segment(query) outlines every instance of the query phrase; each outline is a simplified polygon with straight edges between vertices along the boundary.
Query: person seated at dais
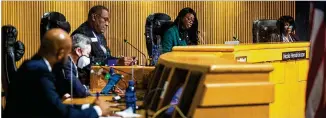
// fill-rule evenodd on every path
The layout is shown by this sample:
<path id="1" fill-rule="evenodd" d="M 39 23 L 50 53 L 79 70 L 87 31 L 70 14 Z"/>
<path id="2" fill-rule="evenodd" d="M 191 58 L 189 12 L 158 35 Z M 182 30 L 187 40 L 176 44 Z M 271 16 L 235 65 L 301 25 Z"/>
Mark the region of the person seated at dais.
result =
<path id="1" fill-rule="evenodd" d="M 91 43 L 90 38 L 85 36 L 81 34 L 77 34 L 72 36 L 72 50 L 69 56 L 67 61 L 63 65 L 59 65 L 62 67 L 56 67 L 54 71 L 57 79 L 56 84 L 59 95 L 65 98 L 72 97 L 81 98 L 86 97 L 91 94 L 88 92 L 86 85 L 89 85 L 89 76 L 81 76 L 80 71 L 77 70 L 79 70 L 90 64 L 90 60 L 89 57 L 91 50 Z M 71 97 L 71 91 L 73 95 Z M 83 80 L 82 82 L 80 81 Z"/>
<path id="2" fill-rule="evenodd" d="M 293 17 L 289 16 L 282 16 L 278 19 L 277 24 L 277 26 L 280 32 L 280 34 L 271 34 L 271 38 L 272 42 L 295 42 L 300 41 L 299 37 L 295 34 L 296 25 Z"/>
<path id="3" fill-rule="evenodd" d="M 175 46 L 180 46 L 193 45 L 197 45 L 199 40 L 198 33 L 198 21 L 196 16 L 196 12 L 193 9 L 189 8 L 183 8 L 178 14 L 178 15 L 173 24 L 164 34 L 162 42 L 162 53 L 171 52 L 174 45 Z"/>
<path id="4" fill-rule="evenodd" d="M 77 71 L 76 66 L 74 62 L 76 62 L 76 60 L 72 61 L 73 60 L 70 55 L 66 63 L 58 63 L 54 66 L 53 71 L 54 74 L 56 78 L 55 84 L 57 89 L 56 89 L 60 97 L 67 98 L 69 97 L 85 97 L 89 94 L 85 86 L 83 86 L 78 78 L 80 77 Z M 47 12 L 42 16 L 40 26 L 40 30 L 41 42 L 46 32 L 54 28 L 59 28 L 69 33 L 71 28 L 69 22 L 68 22 L 63 14 L 58 12 Z M 80 41 L 76 42 L 76 41 L 78 37 L 78 40 L 82 39 L 83 40 L 91 40 L 89 39 L 83 39 L 86 37 L 79 37 L 79 36 L 74 38 L 73 45 L 78 45 L 81 47 L 77 49 L 82 50 L 84 55 L 89 55 L 89 53 L 90 49 L 86 49 L 91 47 L 86 44 L 88 42 L 86 42 L 81 45 L 79 45 Z M 72 51 L 71 56 L 75 58 L 77 57 L 74 51 Z M 84 61 L 79 61 L 79 63 L 83 62 Z M 71 92 L 74 94 L 71 96 Z"/>
<path id="5" fill-rule="evenodd" d="M 58 28 L 54 28 L 46 32 L 42 40 L 41 41 L 41 45 L 36 55 L 34 55 L 31 59 L 24 61 L 18 70 L 14 80 L 10 83 L 9 87 L 8 98 L 6 103 L 6 107 L 4 112 L 6 117 L 19 118 L 19 117 L 42 118 L 97 118 L 102 115 L 105 116 L 109 114 L 109 105 L 100 99 L 96 99 L 93 106 L 89 104 L 79 105 L 64 105 L 59 95 L 57 94 L 55 85 L 55 77 L 52 72 L 52 68 L 58 63 L 64 63 L 68 58 L 69 53 L 71 52 L 72 42 L 70 37 L 67 32 L 63 30 Z"/>
<path id="6" fill-rule="evenodd" d="M 136 61 L 136 58 L 135 60 L 131 57 L 125 57 L 117 58 L 112 56 L 111 53 L 110 49 L 108 48 L 106 39 L 104 35 L 104 33 L 107 29 L 109 25 L 110 21 L 110 14 L 109 9 L 104 6 L 99 5 L 95 6 L 94 6 L 89 10 L 88 17 L 87 21 L 80 25 L 72 34 L 73 35 L 78 34 L 82 34 L 88 37 L 90 37 L 92 42 L 91 45 L 92 50 L 90 56 L 93 57 L 96 62 L 98 62 L 103 63 L 100 65 L 105 65 L 107 59 L 117 59 L 117 65 L 130 65 Z"/>

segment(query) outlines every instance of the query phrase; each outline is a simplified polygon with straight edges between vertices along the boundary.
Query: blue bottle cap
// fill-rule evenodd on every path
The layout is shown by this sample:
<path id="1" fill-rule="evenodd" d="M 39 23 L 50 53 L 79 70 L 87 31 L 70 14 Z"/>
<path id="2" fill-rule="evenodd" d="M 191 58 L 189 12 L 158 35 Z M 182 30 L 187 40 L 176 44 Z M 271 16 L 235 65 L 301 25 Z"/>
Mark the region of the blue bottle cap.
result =
<path id="1" fill-rule="evenodd" d="M 114 74 L 114 70 L 111 66 L 109 72 L 110 74 Z"/>
<path id="2" fill-rule="evenodd" d="M 129 80 L 128 84 L 130 85 L 128 86 L 134 86 L 134 81 L 133 80 Z"/>

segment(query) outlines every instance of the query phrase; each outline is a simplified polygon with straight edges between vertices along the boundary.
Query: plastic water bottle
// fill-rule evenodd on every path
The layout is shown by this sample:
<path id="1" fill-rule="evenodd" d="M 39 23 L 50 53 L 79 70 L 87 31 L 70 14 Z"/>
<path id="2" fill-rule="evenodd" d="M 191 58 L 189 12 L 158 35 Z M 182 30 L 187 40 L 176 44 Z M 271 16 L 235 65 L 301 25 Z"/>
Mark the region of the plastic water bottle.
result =
<path id="1" fill-rule="evenodd" d="M 135 81 L 131 80 L 127 83 L 129 83 L 129 85 L 127 89 L 125 94 L 126 104 L 126 105 L 127 110 L 130 106 L 133 110 L 133 113 L 136 113 L 136 99 L 137 101 L 136 96 L 134 84 L 134 82 Z"/>

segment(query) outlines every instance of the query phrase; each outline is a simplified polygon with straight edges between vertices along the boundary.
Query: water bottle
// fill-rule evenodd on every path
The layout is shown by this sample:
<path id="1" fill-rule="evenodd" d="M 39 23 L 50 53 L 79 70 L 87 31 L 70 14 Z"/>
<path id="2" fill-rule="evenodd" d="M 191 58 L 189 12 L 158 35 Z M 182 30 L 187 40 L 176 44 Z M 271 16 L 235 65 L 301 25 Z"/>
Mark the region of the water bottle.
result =
<path id="1" fill-rule="evenodd" d="M 136 114 L 136 96 L 134 84 L 135 84 L 133 80 L 130 80 L 128 83 L 129 85 L 127 89 L 125 94 L 126 104 L 126 105 L 127 110 L 130 106 L 132 109 L 134 114 L 135 112 Z"/>

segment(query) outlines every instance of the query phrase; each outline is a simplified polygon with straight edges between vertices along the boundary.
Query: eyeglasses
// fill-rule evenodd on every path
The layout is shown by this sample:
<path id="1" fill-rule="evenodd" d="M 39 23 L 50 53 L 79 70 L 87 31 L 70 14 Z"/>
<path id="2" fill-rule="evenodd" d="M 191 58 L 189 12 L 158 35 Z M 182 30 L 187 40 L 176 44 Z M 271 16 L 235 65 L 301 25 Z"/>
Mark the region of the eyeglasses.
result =
<path id="1" fill-rule="evenodd" d="M 98 16 L 102 18 L 106 21 L 109 21 L 109 18 L 108 17 L 104 17 L 99 14 L 95 14 Z"/>
<path id="2" fill-rule="evenodd" d="M 186 17 L 185 16 L 186 20 L 193 22 L 194 22 L 194 18 Z"/>

